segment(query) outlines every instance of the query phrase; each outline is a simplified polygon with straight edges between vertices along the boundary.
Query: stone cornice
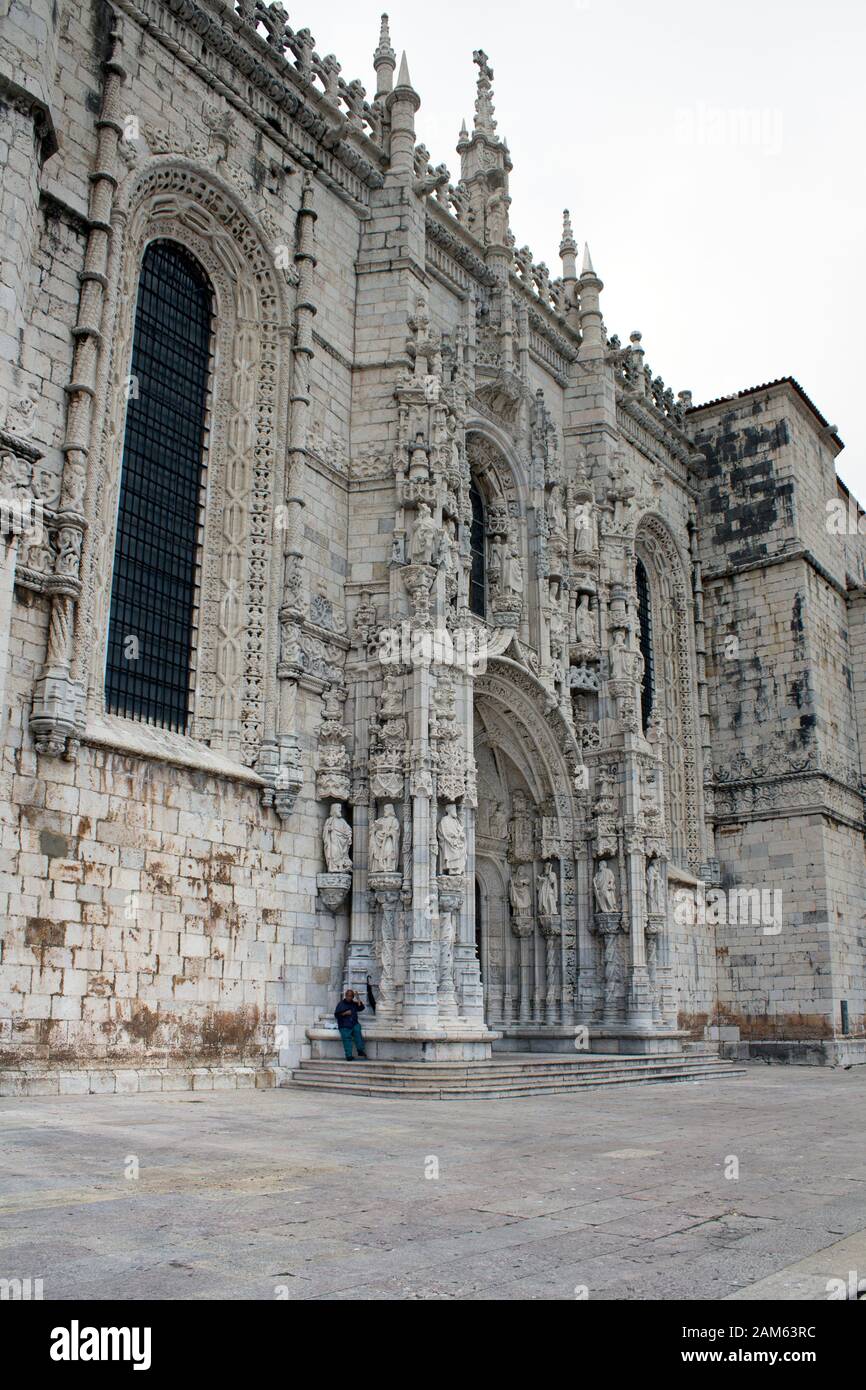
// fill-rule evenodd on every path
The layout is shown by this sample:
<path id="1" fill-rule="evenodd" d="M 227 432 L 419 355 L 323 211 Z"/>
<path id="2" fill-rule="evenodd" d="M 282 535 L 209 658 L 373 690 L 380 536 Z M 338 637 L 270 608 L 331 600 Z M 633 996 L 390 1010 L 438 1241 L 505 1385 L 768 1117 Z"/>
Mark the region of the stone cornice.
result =
<path id="1" fill-rule="evenodd" d="M 817 559 L 809 548 L 800 543 L 794 542 L 790 548 L 773 555 L 760 557 L 716 568 L 703 567 L 702 576 L 704 585 L 710 582 L 731 578 L 751 571 L 770 568 L 796 561 L 801 561 L 807 565 L 843 598 L 848 602 L 851 592 L 844 583 L 835 578 Z"/>
<path id="2" fill-rule="evenodd" d="M 311 85 L 249 25 L 245 24 L 230 5 L 218 0 L 114 0 L 116 8 L 152 35 L 278 143 L 284 145 L 303 167 L 314 167 L 339 191 L 357 203 L 353 180 L 366 190 L 383 186 L 383 152 L 366 134 L 349 126 L 343 113 Z M 279 132 L 251 106 L 242 89 L 248 83 L 266 100 L 286 112 L 296 130 Z M 232 69 L 240 81 L 233 87 L 220 74 L 220 59 Z M 214 57 L 211 67 L 198 56 L 203 45 Z"/>

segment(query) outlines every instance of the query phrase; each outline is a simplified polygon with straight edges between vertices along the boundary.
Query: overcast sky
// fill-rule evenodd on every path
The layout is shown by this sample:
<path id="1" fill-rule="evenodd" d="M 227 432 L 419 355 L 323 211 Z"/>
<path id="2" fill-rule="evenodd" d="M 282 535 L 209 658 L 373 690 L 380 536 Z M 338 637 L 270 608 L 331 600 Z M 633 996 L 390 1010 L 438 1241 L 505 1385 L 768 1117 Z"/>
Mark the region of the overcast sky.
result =
<path id="1" fill-rule="evenodd" d="M 866 503 L 866 353 L 857 343 L 866 329 L 864 176 L 866 7 L 861 0 L 717 0 L 501 0 L 495 5 L 474 0 L 322 0 L 297 0 L 289 22 L 312 29 L 320 55 L 335 52 L 347 81 L 359 76 L 371 95 L 375 90 L 372 62 L 382 8 L 389 10 L 393 47 L 407 52 L 412 82 L 422 98 L 416 129 L 432 156 L 459 176 L 456 142 L 461 119 L 472 120 L 476 73 L 471 52 L 481 46 L 493 65 L 496 117 L 513 156 L 511 228 L 556 275 L 562 208 L 569 206 L 578 242 L 589 241 L 595 266 L 605 285 L 602 304 L 609 333 L 642 330 L 647 363 L 676 391 L 689 387 L 698 403 L 786 375 L 793 375 L 846 442 L 837 467 L 845 480 Z"/>

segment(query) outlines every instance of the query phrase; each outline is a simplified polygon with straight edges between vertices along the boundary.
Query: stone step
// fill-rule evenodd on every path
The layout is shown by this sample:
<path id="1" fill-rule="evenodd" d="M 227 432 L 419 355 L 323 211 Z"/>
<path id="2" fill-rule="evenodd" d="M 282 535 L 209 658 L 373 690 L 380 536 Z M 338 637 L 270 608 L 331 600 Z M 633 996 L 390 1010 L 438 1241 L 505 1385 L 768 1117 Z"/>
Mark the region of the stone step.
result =
<path id="1" fill-rule="evenodd" d="M 404 1062 L 396 1060 L 354 1058 L 350 1064 L 343 1059 L 311 1059 L 301 1062 L 297 1070 L 305 1074 L 342 1075 L 349 1065 L 363 1070 L 367 1077 L 419 1079 L 458 1083 L 467 1079 L 495 1080 L 511 1077 L 547 1079 L 553 1074 L 573 1075 L 623 1071 L 642 1072 L 665 1066 L 674 1066 L 680 1069 L 720 1065 L 718 1059 L 704 1058 L 690 1058 L 676 1054 L 627 1057 L 611 1056 L 572 1059 L 558 1055 L 542 1060 L 512 1061 L 489 1061 L 472 1064 L 439 1062 Z"/>
<path id="2" fill-rule="evenodd" d="M 523 1097 L 607 1086 L 729 1079 L 745 1076 L 746 1069 L 710 1059 L 622 1057 L 595 1062 L 577 1059 L 564 1064 L 558 1056 L 538 1065 L 511 1066 L 495 1062 L 459 1067 L 459 1074 L 422 1063 L 366 1063 L 362 1058 L 351 1062 L 310 1060 L 302 1062 L 285 1084 L 337 1093 L 408 1098 L 451 1099 Z"/>

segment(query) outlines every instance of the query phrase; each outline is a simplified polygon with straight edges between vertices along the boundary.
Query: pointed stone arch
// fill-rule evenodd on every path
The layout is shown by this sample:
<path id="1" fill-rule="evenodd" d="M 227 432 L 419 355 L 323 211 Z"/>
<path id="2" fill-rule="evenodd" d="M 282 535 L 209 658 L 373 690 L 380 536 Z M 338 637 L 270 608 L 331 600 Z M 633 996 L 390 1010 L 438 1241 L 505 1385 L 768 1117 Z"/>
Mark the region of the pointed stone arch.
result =
<path id="1" fill-rule="evenodd" d="M 509 658 L 496 657 L 474 683 L 475 735 L 488 746 L 481 761 L 482 776 L 488 756 L 496 769 L 504 815 L 512 813 L 517 792 L 525 794 L 532 826 L 530 852 L 518 849 L 515 839 L 508 850 L 501 826 L 494 830 L 482 821 L 476 839 L 476 866 L 488 893 L 497 895 L 489 910 L 488 921 L 498 934 L 487 946 L 491 967 L 485 988 L 491 1018 L 505 1027 L 561 1027 L 573 1020 L 576 979 L 576 943 L 578 904 L 575 836 L 581 811 L 578 801 L 577 772 L 583 761 L 572 732 L 557 707 L 551 708 L 549 694 L 536 678 Z M 536 894 L 535 875 L 545 859 L 552 859 L 557 870 L 560 914 L 551 940 L 550 923 L 535 911 L 529 939 L 513 937 L 507 894 L 515 854 L 532 876 L 533 902 Z"/>
<path id="2" fill-rule="evenodd" d="M 704 858 L 702 820 L 700 757 L 696 695 L 696 665 L 693 645 L 692 596 L 688 565 L 666 521 L 656 513 L 646 513 L 636 529 L 635 554 L 643 564 L 648 581 L 653 640 L 654 714 L 661 722 L 664 751 L 665 806 L 671 859 L 676 863 L 697 872 Z"/>

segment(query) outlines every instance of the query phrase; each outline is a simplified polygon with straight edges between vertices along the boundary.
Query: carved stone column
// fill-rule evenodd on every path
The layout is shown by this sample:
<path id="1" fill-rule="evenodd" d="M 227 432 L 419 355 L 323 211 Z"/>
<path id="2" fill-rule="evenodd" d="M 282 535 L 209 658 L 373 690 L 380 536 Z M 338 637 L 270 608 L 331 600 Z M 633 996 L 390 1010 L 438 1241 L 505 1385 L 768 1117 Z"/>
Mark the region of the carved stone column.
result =
<path id="1" fill-rule="evenodd" d="M 120 61 L 123 21 L 110 10 L 110 49 L 105 65 L 100 113 L 96 121 L 96 152 L 89 185 L 88 232 L 76 325 L 71 380 L 67 386 L 67 420 L 63 450 L 65 457 L 61 495 L 56 515 L 57 551 L 54 574 L 46 582 L 46 591 L 52 595 L 46 658 L 35 686 L 31 725 L 38 752 L 55 756 L 74 756 L 83 720 L 83 687 L 72 675 L 75 611 L 81 589 L 80 564 L 85 521 L 85 494 L 91 445 L 93 402 L 102 337 L 101 326 L 106 287 L 112 211 L 118 179 L 118 145 L 123 133 L 121 91 L 127 73 Z"/>
<path id="2" fill-rule="evenodd" d="M 368 881 L 370 890 L 379 909 L 374 929 L 374 948 L 377 965 L 376 996 L 377 1007 L 376 1012 L 377 1022 L 391 1019 L 396 1016 L 396 956 L 397 922 L 402 876 L 399 872 L 391 873 L 370 873 Z"/>
<path id="3" fill-rule="evenodd" d="M 647 968 L 652 999 L 653 1023 L 663 1024 L 663 1017 L 659 973 L 658 950 L 660 938 L 663 936 L 665 923 L 664 914 L 648 913 L 646 924 L 646 948 Z"/>
<path id="4" fill-rule="evenodd" d="M 602 1022 L 606 1026 L 615 1026 L 621 1022 L 623 974 L 621 957 L 620 938 L 622 930 L 622 914 L 618 912 L 595 912 L 595 930 L 602 939 L 603 947 L 604 1010 Z"/>
<path id="5" fill-rule="evenodd" d="M 440 1019 L 458 1017 L 457 997 L 455 990 L 455 949 L 457 916 L 462 906 L 465 893 L 464 883 L 458 876 L 441 875 L 437 878 L 439 905 L 438 976 L 438 1005 Z"/>
<path id="6" fill-rule="evenodd" d="M 513 916 L 512 921 L 512 929 L 519 940 L 519 1005 L 518 1020 L 522 1023 L 530 1023 L 532 1018 L 531 1003 L 531 950 L 533 943 L 533 921 L 531 916 Z"/>
<path id="7" fill-rule="evenodd" d="M 546 976 L 545 1021 L 551 1025 L 559 1022 L 559 1003 L 558 974 L 559 946 L 562 928 L 561 916 L 541 915 L 538 920 L 545 946 L 545 972 Z"/>

